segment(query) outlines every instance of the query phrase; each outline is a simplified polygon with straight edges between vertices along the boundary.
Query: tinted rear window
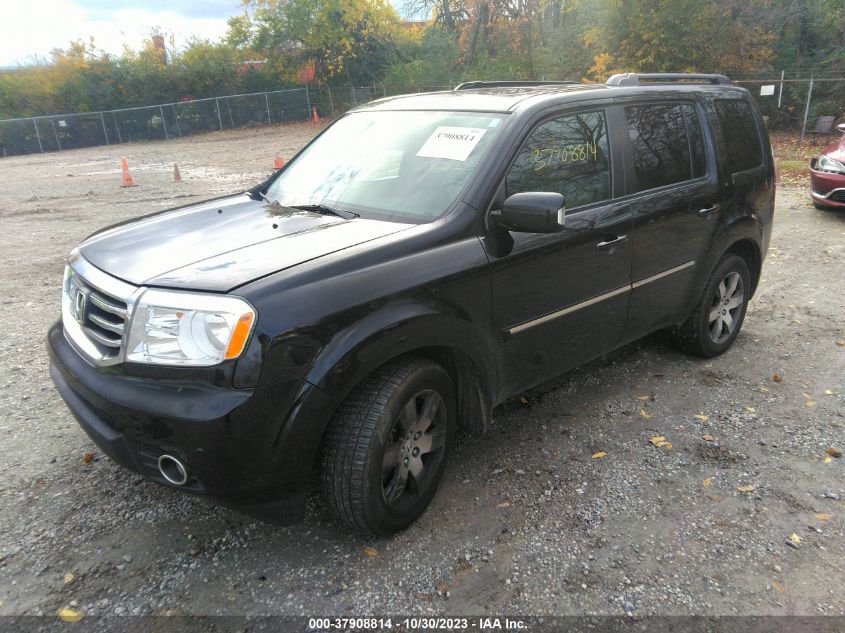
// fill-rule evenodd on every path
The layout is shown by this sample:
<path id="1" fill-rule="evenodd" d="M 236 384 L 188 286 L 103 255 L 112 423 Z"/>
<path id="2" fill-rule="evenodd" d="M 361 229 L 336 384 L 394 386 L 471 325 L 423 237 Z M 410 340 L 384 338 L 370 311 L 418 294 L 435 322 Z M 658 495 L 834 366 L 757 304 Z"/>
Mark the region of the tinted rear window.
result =
<path id="1" fill-rule="evenodd" d="M 727 150 L 729 172 L 736 173 L 757 167 L 762 164 L 762 149 L 759 136 L 750 104 L 741 100 L 715 100 L 715 108 Z"/>
<path id="2" fill-rule="evenodd" d="M 637 191 L 643 191 L 691 179 L 692 177 L 690 154 L 690 146 L 687 135 L 685 119 L 680 105 L 645 105 L 625 107 L 630 137 L 634 151 L 634 159 L 637 182 Z"/>

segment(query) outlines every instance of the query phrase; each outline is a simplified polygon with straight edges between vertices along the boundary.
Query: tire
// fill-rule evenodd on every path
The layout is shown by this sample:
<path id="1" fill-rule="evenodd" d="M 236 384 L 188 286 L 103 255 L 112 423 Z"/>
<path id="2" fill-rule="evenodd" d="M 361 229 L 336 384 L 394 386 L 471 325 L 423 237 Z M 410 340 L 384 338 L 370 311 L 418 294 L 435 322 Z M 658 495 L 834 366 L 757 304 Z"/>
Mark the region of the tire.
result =
<path id="1" fill-rule="evenodd" d="M 680 348 L 687 353 L 706 358 L 720 355 L 730 348 L 740 331 L 746 312 L 751 289 L 750 276 L 747 264 L 743 258 L 735 254 L 728 253 L 718 263 L 708 279 L 699 302 L 687 320 L 675 331 L 675 338 Z"/>
<path id="2" fill-rule="evenodd" d="M 321 471 L 322 491 L 329 507 L 339 520 L 362 532 L 382 536 L 394 534 L 414 522 L 424 511 L 433 497 L 440 481 L 456 429 L 456 401 L 453 383 L 449 375 L 440 365 L 424 358 L 406 357 L 385 365 L 363 381 L 340 406 L 327 431 L 323 444 Z"/>

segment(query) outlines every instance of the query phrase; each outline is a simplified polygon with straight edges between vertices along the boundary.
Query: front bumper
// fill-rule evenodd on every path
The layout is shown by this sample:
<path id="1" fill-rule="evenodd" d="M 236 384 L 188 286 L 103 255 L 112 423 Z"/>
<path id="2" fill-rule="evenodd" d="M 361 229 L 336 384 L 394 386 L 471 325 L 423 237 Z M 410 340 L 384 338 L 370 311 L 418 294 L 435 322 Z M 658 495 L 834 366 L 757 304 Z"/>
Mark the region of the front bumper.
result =
<path id="1" fill-rule="evenodd" d="M 837 174 L 826 172 L 821 172 L 811 168 L 810 170 L 811 188 L 811 194 L 812 198 L 815 203 L 833 208 L 845 208 L 845 175 Z"/>
<path id="2" fill-rule="evenodd" d="M 78 422 L 95 443 L 114 461 L 146 478 L 171 488 L 214 497 L 229 505 L 257 508 L 281 500 L 291 500 L 289 512 L 300 514 L 304 499 L 303 490 L 310 480 L 314 458 L 290 441 L 308 428 L 297 415 L 301 401 L 318 390 L 310 384 L 297 380 L 249 389 L 225 388 L 195 381 L 160 380 L 122 374 L 113 368 L 96 368 L 87 363 L 68 343 L 60 321 L 48 331 L 51 378 Z M 187 466 L 189 478 L 183 486 L 175 486 L 163 478 L 156 465 L 161 454 L 172 454 Z M 322 430 L 323 424 L 309 425 Z"/>

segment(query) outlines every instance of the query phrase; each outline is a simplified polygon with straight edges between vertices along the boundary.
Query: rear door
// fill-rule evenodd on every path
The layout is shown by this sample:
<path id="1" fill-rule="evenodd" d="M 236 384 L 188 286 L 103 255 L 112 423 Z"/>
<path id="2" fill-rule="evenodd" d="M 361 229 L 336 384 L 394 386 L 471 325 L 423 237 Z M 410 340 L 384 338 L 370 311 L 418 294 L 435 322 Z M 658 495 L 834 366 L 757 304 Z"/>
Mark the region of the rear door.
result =
<path id="1" fill-rule="evenodd" d="M 694 100 L 657 102 L 626 105 L 624 111 L 628 131 L 626 147 L 626 186 L 634 224 L 633 239 L 632 288 L 626 338 L 633 339 L 679 321 L 689 302 L 689 294 L 713 237 L 721 209 L 719 184 L 711 138 L 701 106 Z"/>
<path id="2" fill-rule="evenodd" d="M 627 204 L 614 201 L 614 175 L 621 164 L 611 145 L 608 123 L 618 111 L 594 108 L 581 111 L 560 113 L 544 119 L 529 132 L 504 178 L 500 199 L 525 191 L 551 191 L 563 194 L 566 201 L 565 228 L 552 234 L 508 232 L 498 228 L 488 232 L 484 239 L 491 265 L 494 329 L 501 341 L 502 392 L 507 395 L 517 393 L 618 345 L 624 331 L 630 287 L 632 217 Z"/>

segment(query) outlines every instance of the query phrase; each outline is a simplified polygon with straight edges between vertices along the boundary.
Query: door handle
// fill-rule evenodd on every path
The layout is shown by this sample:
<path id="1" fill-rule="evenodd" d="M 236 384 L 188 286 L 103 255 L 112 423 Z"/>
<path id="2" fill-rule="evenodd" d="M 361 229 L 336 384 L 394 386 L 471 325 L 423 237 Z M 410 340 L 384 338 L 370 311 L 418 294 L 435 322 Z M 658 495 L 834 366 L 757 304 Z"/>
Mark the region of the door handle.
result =
<path id="1" fill-rule="evenodd" d="M 615 245 L 627 239 L 627 235 L 622 235 L 606 241 L 599 242 L 595 248 L 601 250 L 610 248 Z"/>
<path id="2" fill-rule="evenodd" d="M 721 208 L 719 204 L 712 204 L 714 205 L 704 208 L 703 208 L 698 211 L 698 215 L 702 217 L 707 217 L 712 213 L 717 211 Z"/>

